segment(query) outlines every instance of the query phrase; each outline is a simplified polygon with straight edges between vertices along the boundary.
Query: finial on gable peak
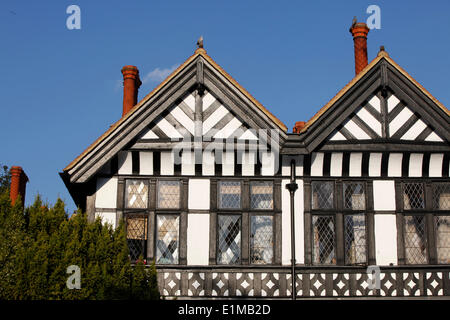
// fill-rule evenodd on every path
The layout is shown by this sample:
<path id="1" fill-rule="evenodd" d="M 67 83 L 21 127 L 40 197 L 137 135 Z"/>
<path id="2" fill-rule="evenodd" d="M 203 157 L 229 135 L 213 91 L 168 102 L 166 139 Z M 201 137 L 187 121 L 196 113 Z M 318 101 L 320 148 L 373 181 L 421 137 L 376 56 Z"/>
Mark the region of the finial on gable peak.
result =
<path id="1" fill-rule="evenodd" d="M 381 45 L 378 53 L 377 56 L 387 56 L 388 58 L 389 54 L 385 51 L 385 48 L 382 44 L 382 47 Z"/>
<path id="2" fill-rule="evenodd" d="M 203 36 L 200 36 L 198 40 L 197 41 L 197 47 L 199 48 L 203 48 Z"/>
<path id="3" fill-rule="evenodd" d="M 204 48 L 203 40 L 203 36 L 200 36 L 198 40 L 197 41 L 197 48 L 195 52 L 197 53 L 202 52 L 206 52 L 206 50 Z"/>

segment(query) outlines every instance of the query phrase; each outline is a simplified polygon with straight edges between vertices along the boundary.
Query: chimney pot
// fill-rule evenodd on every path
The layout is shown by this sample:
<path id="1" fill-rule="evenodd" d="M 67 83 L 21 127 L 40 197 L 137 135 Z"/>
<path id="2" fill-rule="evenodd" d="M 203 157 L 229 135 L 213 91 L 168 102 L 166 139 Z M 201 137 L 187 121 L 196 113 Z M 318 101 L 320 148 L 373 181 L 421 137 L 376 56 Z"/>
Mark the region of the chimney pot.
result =
<path id="1" fill-rule="evenodd" d="M 355 75 L 359 74 L 368 64 L 367 47 L 367 35 L 370 30 L 366 23 L 357 22 L 355 20 L 350 29 L 350 33 L 352 34 L 354 42 L 355 67 Z"/>
<path id="2" fill-rule="evenodd" d="M 293 133 L 298 133 L 296 134 L 300 133 L 300 132 L 303 128 L 305 126 L 305 122 L 303 121 L 298 121 L 300 122 L 296 122 L 294 127 L 293 129 Z"/>
<path id="3" fill-rule="evenodd" d="M 137 67 L 132 65 L 128 65 L 123 67 L 121 71 L 123 75 L 124 92 L 123 99 L 123 110 L 122 117 L 132 109 L 132 107 L 136 105 L 138 96 L 138 89 L 142 83 L 139 77 L 139 71 Z"/>
<path id="4" fill-rule="evenodd" d="M 21 197 L 22 205 L 24 205 L 25 200 L 26 184 L 29 180 L 27 176 L 23 170 L 20 166 L 12 166 L 10 170 L 11 174 L 10 197 L 12 204 L 14 204 L 20 194 Z"/>

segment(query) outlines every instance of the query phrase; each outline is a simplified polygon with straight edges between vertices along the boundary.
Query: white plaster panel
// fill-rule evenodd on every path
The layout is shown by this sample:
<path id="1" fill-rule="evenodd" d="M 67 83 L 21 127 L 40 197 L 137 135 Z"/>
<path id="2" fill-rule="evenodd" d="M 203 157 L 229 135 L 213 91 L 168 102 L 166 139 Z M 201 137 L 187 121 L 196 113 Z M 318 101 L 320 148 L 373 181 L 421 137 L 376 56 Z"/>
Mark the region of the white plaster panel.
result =
<path id="1" fill-rule="evenodd" d="M 209 151 L 204 151 L 202 157 L 202 175 L 214 175 L 215 173 L 215 160 L 213 152 Z"/>
<path id="2" fill-rule="evenodd" d="M 393 180 L 373 180 L 373 187 L 374 209 L 376 211 L 396 211 L 395 196 L 395 184 Z"/>
<path id="3" fill-rule="evenodd" d="M 181 174 L 184 175 L 195 175 L 195 153 L 190 151 L 183 151 L 181 159 L 182 163 L 181 164 Z"/>
<path id="4" fill-rule="evenodd" d="M 330 172 L 330 176 L 342 176 L 342 169 L 343 153 L 341 152 L 333 152 L 331 155 Z"/>
<path id="5" fill-rule="evenodd" d="M 100 218 L 101 222 L 105 225 L 107 224 L 111 225 L 114 230 L 116 227 L 116 212 L 96 212 L 95 215 L 95 219 Z"/>
<path id="6" fill-rule="evenodd" d="M 349 176 L 361 176 L 362 162 L 362 153 L 351 153 L 350 155 L 349 172 Z"/>
<path id="7" fill-rule="evenodd" d="M 161 175 L 174 175 L 174 154 L 170 151 L 163 151 L 161 152 L 160 171 Z"/>
<path id="8" fill-rule="evenodd" d="M 401 153 L 391 153 L 389 154 L 388 167 L 388 176 L 391 177 L 401 177 L 402 171 L 402 162 L 403 154 Z"/>
<path id="9" fill-rule="evenodd" d="M 189 188 L 188 205 L 188 209 L 209 210 L 210 206 L 210 179 L 189 179 Z"/>
<path id="10" fill-rule="evenodd" d="M 234 155 L 234 151 L 224 151 L 222 154 L 222 175 L 225 176 L 233 176 L 235 172 L 234 173 L 235 166 Z"/>
<path id="11" fill-rule="evenodd" d="M 187 239 L 187 265 L 208 265 L 209 261 L 209 244 L 210 222 L 210 214 L 188 214 Z"/>
<path id="12" fill-rule="evenodd" d="M 311 176 L 323 176 L 323 167 L 324 153 L 320 152 L 313 152 L 311 156 Z"/>
<path id="13" fill-rule="evenodd" d="M 251 151 L 247 152 L 243 152 L 241 158 L 242 156 L 242 175 L 245 176 L 253 176 L 255 171 L 256 157 L 256 151 Z"/>
<path id="14" fill-rule="evenodd" d="M 140 172 L 138 172 L 142 175 L 153 175 L 153 152 L 146 151 L 142 151 L 138 153 L 140 158 L 139 168 Z"/>
<path id="15" fill-rule="evenodd" d="M 429 170 L 429 176 L 432 177 L 442 177 L 443 160 L 444 154 L 440 153 L 433 153 L 430 155 Z"/>
<path id="16" fill-rule="evenodd" d="M 397 266 L 397 236 L 396 215 L 392 214 L 375 214 L 374 218 L 375 228 L 375 240 L 376 260 L 376 264 L 380 266 L 384 266 L 392 264 Z"/>
<path id="17" fill-rule="evenodd" d="M 266 176 L 272 176 L 275 174 L 276 168 L 277 170 L 279 165 L 278 161 L 278 158 L 275 157 L 275 153 L 271 152 L 263 152 L 261 155 L 261 164 L 262 162 L 261 171 L 261 175 Z"/>
<path id="18" fill-rule="evenodd" d="M 376 176 L 381 176 L 381 169 L 382 157 L 382 153 L 370 153 L 369 160 L 369 176 L 373 177 Z"/>
<path id="19" fill-rule="evenodd" d="M 422 175 L 422 170 L 423 154 L 417 153 L 412 153 L 411 155 L 410 153 L 409 168 L 409 176 L 412 177 L 421 177 Z"/>
<path id="20" fill-rule="evenodd" d="M 97 188 L 95 200 L 95 208 L 116 208 L 117 202 L 117 183 L 118 179 L 114 177 L 112 178 L 97 178 Z"/>
<path id="21" fill-rule="evenodd" d="M 132 174 L 132 153 L 127 151 L 120 151 L 118 154 L 118 173 L 121 174 L 128 175 Z"/>

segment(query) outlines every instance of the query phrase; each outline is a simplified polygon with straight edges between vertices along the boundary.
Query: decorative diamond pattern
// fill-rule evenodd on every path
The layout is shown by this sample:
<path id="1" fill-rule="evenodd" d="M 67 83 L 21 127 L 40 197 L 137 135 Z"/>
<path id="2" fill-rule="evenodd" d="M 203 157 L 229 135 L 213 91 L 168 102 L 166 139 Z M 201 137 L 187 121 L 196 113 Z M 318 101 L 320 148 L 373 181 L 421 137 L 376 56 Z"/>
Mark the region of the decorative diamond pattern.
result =
<path id="1" fill-rule="evenodd" d="M 334 206 L 333 200 L 334 186 L 333 182 L 314 181 L 312 184 L 312 209 L 332 209 Z"/>
<path id="2" fill-rule="evenodd" d="M 434 185 L 433 192 L 433 205 L 435 209 L 446 210 L 450 210 L 450 183 L 438 183 Z"/>
<path id="3" fill-rule="evenodd" d="M 450 264 L 450 216 L 436 216 L 435 220 L 436 226 L 436 234 L 437 240 L 436 242 L 438 259 L 438 263 L 443 264 Z"/>
<path id="4" fill-rule="evenodd" d="M 273 184 L 270 182 L 252 182 L 250 187 L 251 193 L 251 209 L 273 209 Z"/>
<path id="5" fill-rule="evenodd" d="M 364 264 L 367 262 L 366 249 L 366 237 L 365 214 L 358 214 L 356 215 L 347 215 L 344 217 L 345 249 L 345 258 L 346 264 Z"/>
<path id="6" fill-rule="evenodd" d="M 237 215 L 218 215 L 218 264 L 236 264 L 240 263 L 241 255 L 241 217 Z"/>
<path id="7" fill-rule="evenodd" d="M 156 263 L 161 264 L 178 264 L 179 232 L 179 215 L 157 215 L 157 229 L 156 252 Z"/>
<path id="8" fill-rule="evenodd" d="M 361 210 L 365 210 L 365 195 L 364 184 L 359 182 L 354 183 L 344 183 L 343 186 L 344 193 L 343 195 L 344 209 Z"/>
<path id="9" fill-rule="evenodd" d="M 127 242 L 129 250 L 130 256 L 131 261 L 135 261 L 142 258 L 142 259 L 146 258 L 147 229 L 147 221 L 148 221 L 146 216 L 128 216 L 126 220 L 127 232 Z"/>
<path id="10" fill-rule="evenodd" d="M 251 216 L 251 233 L 250 237 L 251 253 L 251 263 L 258 264 L 271 264 L 273 261 L 273 216 Z"/>
<path id="11" fill-rule="evenodd" d="M 424 187 L 422 183 L 406 183 L 403 185 L 404 210 L 424 209 L 425 207 Z"/>
<path id="12" fill-rule="evenodd" d="M 148 205 L 148 186 L 145 180 L 126 180 L 126 208 L 133 208 L 146 209 Z"/>
<path id="13" fill-rule="evenodd" d="M 426 221 L 425 216 L 421 215 L 414 215 L 412 216 L 404 216 L 405 233 L 404 237 L 405 245 L 406 261 L 410 264 L 427 264 L 427 252 L 426 229 Z"/>
<path id="14" fill-rule="evenodd" d="M 220 181 L 219 184 L 219 207 L 222 208 L 233 209 L 237 209 L 241 208 L 241 183 L 238 181 Z"/>
<path id="15" fill-rule="evenodd" d="M 312 219 L 313 227 L 313 264 L 336 264 L 335 251 L 335 241 L 334 216 L 313 215 Z"/>
<path id="16" fill-rule="evenodd" d="M 158 186 L 158 208 L 180 208 L 180 181 L 159 181 Z"/>

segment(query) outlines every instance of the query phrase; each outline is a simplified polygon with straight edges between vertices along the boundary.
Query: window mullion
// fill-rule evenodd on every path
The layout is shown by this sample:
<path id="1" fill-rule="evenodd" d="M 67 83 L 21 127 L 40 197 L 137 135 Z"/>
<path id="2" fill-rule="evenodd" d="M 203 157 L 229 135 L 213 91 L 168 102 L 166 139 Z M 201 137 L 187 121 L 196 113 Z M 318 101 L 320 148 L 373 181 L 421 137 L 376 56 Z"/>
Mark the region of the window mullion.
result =
<path id="1" fill-rule="evenodd" d="M 429 257 L 428 264 L 437 264 L 437 253 L 436 242 L 435 227 L 434 229 L 435 223 L 435 218 L 433 213 L 432 215 L 433 207 L 433 198 L 431 181 L 427 183 L 426 182 L 424 187 L 425 193 L 425 208 L 427 209 L 426 218 L 426 231 L 427 235 L 428 253 L 428 259 Z"/>
<path id="2" fill-rule="evenodd" d="M 345 247 L 344 234 L 344 219 L 342 211 L 343 209 L 343 191 L 342 180 L 337 180 L 335 187 L 335 205 L 336 215 L 335 230 L 336 259 L 337 265 L 345 265 L 345 252 L 344 245 Z"/>

